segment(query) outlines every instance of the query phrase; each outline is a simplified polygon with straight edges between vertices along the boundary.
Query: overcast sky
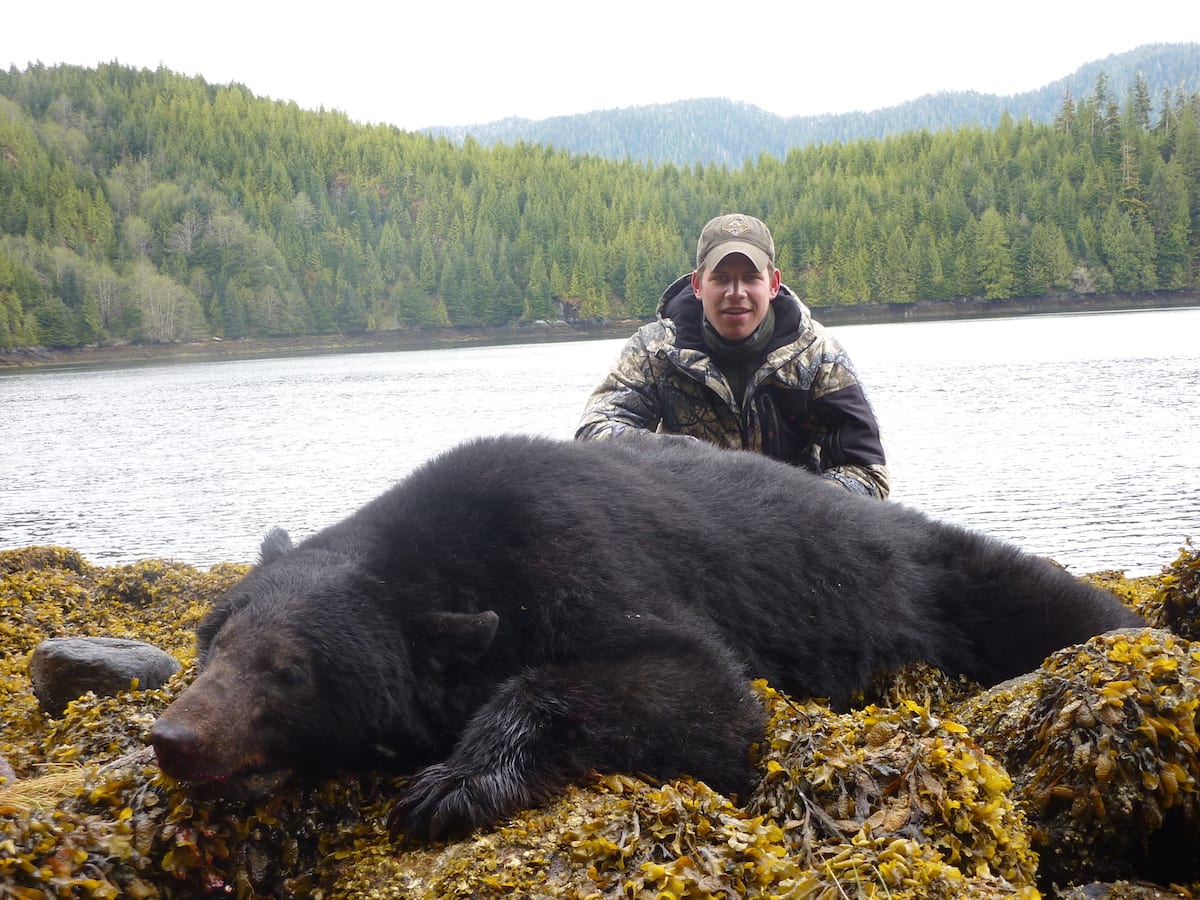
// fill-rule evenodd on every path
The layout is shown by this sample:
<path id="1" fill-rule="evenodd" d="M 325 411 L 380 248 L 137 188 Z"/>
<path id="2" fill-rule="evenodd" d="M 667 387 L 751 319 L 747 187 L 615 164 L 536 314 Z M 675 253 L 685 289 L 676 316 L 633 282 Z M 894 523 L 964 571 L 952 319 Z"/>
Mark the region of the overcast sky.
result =
<path id="1" fill-rule="evenodd" d="M 0 18 L 0 63 L 23 69 L 28 63 L 94 65 L 110 61 L 201 76 L 212 84 L 239 82 L 257 95 L 296 102 L 306 109 L 339 109 L 360 122 L 387 122 L 404 128 L 481 123 L 510 116 L 537 118 L 703 97 L 740 99 L 782 116 L 873 110 L 942 90 L 969 90 L 1006 95 L 1034 89 L 1071 73 L 1082 64 L 1149 43 L 1200 42 L 1200 1 L 1180 0 L 1135 4 L 1113 0 L 1008 0 L 986 4 L 952 0 L 860 0 L 856 3 L 773 0 L 680 3 L 673 0 L 599 0 L 589 3 L 495 0 L 337 0 L 319 5 L 271 0 L 209 0 L 199 4 L 133 0 L 113 5 L 81 0 L 41 3 L 13 0 Z"/>

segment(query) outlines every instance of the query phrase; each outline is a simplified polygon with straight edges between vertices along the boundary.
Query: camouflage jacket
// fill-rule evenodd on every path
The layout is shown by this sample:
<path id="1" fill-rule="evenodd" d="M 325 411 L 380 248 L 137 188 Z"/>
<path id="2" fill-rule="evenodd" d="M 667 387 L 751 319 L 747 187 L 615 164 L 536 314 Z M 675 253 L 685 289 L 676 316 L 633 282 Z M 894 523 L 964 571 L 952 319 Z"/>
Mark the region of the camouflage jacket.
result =
<path id="1" fill-rule="evenodd" d="M 889 494 L 888 474 L 877 422 L 846 352 L 785 285 L 773 301 L 775 328 L 763 362 L 749 379 L 739 408 L 730 384 L 706 348 L 701 329 L 702 309 L 687 275 L 669 286 L 659 303 L 657 320 L 640 328 L 626 344 L 612 370 L 591 395 L 575 437 L 582 439 L 605 439 L 628 429 L 688 435 L 717 445 L 762 452 L 819 473 L 854 492 L 882 498 Z"/>

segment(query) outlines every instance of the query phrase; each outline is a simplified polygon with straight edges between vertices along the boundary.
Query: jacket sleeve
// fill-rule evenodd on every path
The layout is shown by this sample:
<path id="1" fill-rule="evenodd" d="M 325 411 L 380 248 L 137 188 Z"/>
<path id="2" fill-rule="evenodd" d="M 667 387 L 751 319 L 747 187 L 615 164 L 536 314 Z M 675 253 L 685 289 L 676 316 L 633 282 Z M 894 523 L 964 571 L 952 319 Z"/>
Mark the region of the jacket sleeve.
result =
<path id="1" fill-rule="evenodd" d="M 890 490 L 889 474 L 877 419 L 848 360 L 824 370 L 814 384 L 812 401 L 815 417 L 825 425 L 826 438 L 821 449 L 821 475 L 853 492 L 882 499 L 886 498 Z"/>
<path id="2" fill-rule="evenodd" d="M 613 367 L 590 396 L 575 435 L 576 439 L 583 440 L 610 438 L 628 429 L 655 432 L 663 418 L 658 387 L 653 371 L 651 355 L 647 348 L 643 334 L 639 331 L 629 339 Z"/>
<path id="3" fill-rule="evenodd" d="M 890 491 L 889 474 L 886 465 L 876 464 L 866 466 L 848 465 L 836 466 L 822 473 L 822 477 L 835 482 L 851 492 L 885 500 Z"/>

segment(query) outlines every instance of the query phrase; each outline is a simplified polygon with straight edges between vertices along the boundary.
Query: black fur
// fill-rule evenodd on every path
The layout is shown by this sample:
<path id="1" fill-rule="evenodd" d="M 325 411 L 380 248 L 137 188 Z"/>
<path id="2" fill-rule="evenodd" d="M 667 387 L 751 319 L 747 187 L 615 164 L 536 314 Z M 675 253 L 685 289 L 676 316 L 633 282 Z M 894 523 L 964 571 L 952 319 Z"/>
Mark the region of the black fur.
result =
<path id="1" fill-rule="evenodd" d="M 414 775 L 396 809 L 393 823 L 415 838 L 454 836 L 538 802 L 573 778 L 594 770 L 641 772 L 664 778 L 687 772 L 728 793 L 746 793 L 754 784 L 748 746 L 762 735 L 763 712 L 747 685 L 752 675 L 794 695 L 825 696 L 842 706 L 875 675 L 919 659 L 988 684 L 1034 669 L 1050 652 L 1103 631 L 1144 623 L 1117 600 L 1040 558 L 893 503 L 857 497 L 804 472 L 755 454 L 719 450 L 688 440 L 644 437 L 617 443 L 577 443 L 509 437 L 473 441 L 442 455 L 354 514 L 295 546 L 278 530 L 264 541 L 261 563 L 220 601 L 198 631 L 202 672 L 150 733 L 165 772 L 194 781 L 236 780 L 256 771 L 288 768 L 322 772 L 387 763 Z"/>

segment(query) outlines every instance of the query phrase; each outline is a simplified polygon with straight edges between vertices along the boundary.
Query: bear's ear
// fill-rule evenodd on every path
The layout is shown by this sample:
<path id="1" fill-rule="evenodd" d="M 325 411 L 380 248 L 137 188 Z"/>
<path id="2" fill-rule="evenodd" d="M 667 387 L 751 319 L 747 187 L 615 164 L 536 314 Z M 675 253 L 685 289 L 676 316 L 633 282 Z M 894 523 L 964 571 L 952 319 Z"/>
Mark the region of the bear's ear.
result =
<path id="1" fill-rule="evenodd" d="M 436 669 L 443 670 L 456 665 L 472 665 L 480 659 L 492 644 L 499 622 L 499 616 L 493 611 L 488 610 L 471 614 L 443 612 L 432 614 L 423 623 L 427 645 L 428 657 Z"/>
<path id="2" fill-rule="evenodd" d="M 279 527 L 275 527 L 267 534 L 260 547 L 260 565 L 265 565 L 280 558 L 293 549 L 293 545 L 287 531 Z"/>

